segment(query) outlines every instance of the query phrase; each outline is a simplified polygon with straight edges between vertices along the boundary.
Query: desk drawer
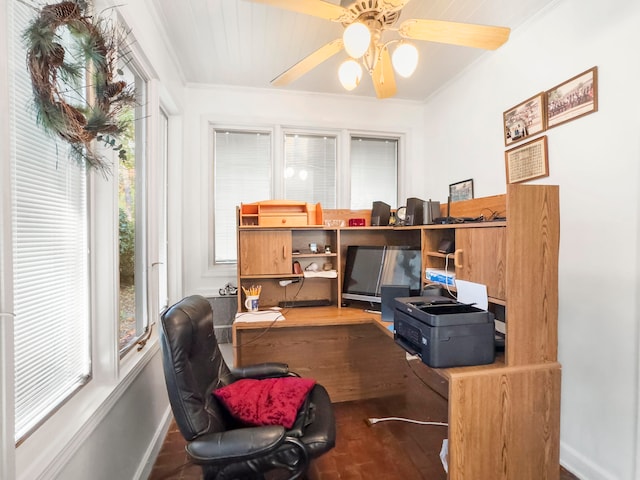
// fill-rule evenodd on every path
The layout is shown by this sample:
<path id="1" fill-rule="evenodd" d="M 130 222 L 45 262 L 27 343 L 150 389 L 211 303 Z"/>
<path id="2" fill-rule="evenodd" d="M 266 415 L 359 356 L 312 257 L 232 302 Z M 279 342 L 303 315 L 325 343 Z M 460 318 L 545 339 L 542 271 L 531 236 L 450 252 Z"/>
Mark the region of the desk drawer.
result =
<path id="1" fill-rule="evenodd" d="M 259 215 L 259 226 L 264 227 L 292 227 L 307 226 L 307 213 L 295 214 L 287 213 L 289 214 L 263 215 Z"/>

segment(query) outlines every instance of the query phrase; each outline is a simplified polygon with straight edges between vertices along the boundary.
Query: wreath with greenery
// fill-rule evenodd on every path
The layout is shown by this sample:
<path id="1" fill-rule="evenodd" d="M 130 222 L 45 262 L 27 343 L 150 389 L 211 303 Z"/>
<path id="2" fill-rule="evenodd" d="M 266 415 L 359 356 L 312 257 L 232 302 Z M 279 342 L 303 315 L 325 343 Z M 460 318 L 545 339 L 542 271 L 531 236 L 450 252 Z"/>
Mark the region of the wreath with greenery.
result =
<path id="1" fill-rule="evenodd" d="M 124 34 L 116 29 L 109 21 L 87 15 L 88 4 L 82 0 L 74 0 L 44 6 L 23 34 L 27 47 L 27 67 L 30 74 L 38 123 L 48 132 L 61 138 L 71 145 L 70 154 L 79 162 L 105 173 L 109 172 L 109 163 L 96 147 L 94 140 L 117 152 L 120 159 L 126 159 L 126 147 L 119 141 L 129 128 L 130 116 L 122 114 L 135 104 L 135 91 L 123 80 L 116 80 L 123 73 L 117 69 L 118 57 L 124 54 Z M 65 49 L 62 37 L 65 28 L 73 39 L 77 49 Z"/>

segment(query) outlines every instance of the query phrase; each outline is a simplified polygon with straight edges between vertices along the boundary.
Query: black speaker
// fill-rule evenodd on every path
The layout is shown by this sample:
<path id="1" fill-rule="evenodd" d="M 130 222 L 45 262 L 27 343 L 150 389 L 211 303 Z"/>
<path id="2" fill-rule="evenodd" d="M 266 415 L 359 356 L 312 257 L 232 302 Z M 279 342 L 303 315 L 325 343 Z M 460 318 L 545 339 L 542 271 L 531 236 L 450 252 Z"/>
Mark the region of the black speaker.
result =
<path id="1" fill-rule="evenodd" d="M 433 220 L 436 218 L 442 217 L 440 210 L 440 201 L 434 201 L 430 200 L 424 203 L 424 211 L 423 220 L 425 225 L 433 224 L 434 222 Z"/>
<path id="2" fill-rule="evenodd" d="M 390 322 L 394 320 L 394 312 L 395 308 L 394 303 L 394 298 L 405 297 L 410 297 L 410 289 L 408 285 L 381 285 L 381 317 L 382 321 Z"/>
<path id="3" fill-rule="evenodd" d="M 406 208 L 406 218 L 405 225 L 410 226 L 423 224 L 423 219 L 424 201 L 418 198 L 413 197 L 407 199 Z"/>
<path id="4" fill-rule="evenodd" d="M 389 226 L 390 210 L 390 206 L 384 202 L 380 201 L 373 201 L 370 226 Z"/>

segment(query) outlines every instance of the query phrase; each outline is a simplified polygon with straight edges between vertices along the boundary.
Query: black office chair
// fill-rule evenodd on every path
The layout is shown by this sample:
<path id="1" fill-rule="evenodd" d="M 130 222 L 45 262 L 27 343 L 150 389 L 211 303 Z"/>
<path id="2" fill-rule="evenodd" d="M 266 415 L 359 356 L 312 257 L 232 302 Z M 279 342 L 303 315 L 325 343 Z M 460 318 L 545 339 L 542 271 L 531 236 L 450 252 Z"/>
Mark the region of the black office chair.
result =
<path id="1" fill-rule="evenodd" d="M 270 363 L 230 369 L 224 361 L 214 334 L 212 307 L 204 297 L 195 295 L 181 300 L 162 314 L 160 333 L 164 373 L 171 406 L 177 426 L 188 443 L 186 449 L 195 463 L 201 465 L 205 480 L 240 479 L 263 479 L 266 472 L 276 469 L 288 471 L 288 480 L 301 478 L 308 469 L 310 459 L 317 457 L 335 446 L 335 420 L 329 395 L 321 384 L 314 385 L 305 402 L 298 412 L 293 428 L 288 430 L 279 425 L 247 427 L 240 424 L 212 394 L 213 390 L 230 384 L 242 378 L 269 378 L 293 375 L 286 364 Z"/>

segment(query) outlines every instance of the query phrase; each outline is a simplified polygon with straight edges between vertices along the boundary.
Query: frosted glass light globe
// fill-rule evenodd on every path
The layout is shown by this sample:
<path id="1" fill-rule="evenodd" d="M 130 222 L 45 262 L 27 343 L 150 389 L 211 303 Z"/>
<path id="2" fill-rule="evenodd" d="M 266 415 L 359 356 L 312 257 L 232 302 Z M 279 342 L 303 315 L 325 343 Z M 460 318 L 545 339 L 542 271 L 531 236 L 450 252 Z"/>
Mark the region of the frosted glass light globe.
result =
<path id="1" fill-rule="evenodd" d="M 343 37 L 344 46 L 347 54 L 353 58 L 360 58 L 365 54 L 371 41 L 371 34 L 368 28 L 362 22 L 354 22 L 344 30 Z"/>
<path id="2" fill-rule="evenodd" d="M 340 82 L 345 89 L 349 91 L 355 89 L 358 85 L 362 77 L 362 68 L 359 63 L 354 60 L 350 59 L 343 62 L 339 68 L 338 74 Z"/>
<path id="3" fill-rule="evenodd" d="M 411 76 L 416 71 L 418 60 L 418 51 L 416 47 L 409 43 L 401 43 L 395 50 L 392 56 L 392 63 L 395 71 L 402 77 L 407 78 Z"/>

